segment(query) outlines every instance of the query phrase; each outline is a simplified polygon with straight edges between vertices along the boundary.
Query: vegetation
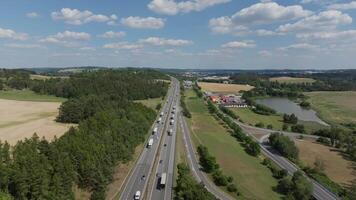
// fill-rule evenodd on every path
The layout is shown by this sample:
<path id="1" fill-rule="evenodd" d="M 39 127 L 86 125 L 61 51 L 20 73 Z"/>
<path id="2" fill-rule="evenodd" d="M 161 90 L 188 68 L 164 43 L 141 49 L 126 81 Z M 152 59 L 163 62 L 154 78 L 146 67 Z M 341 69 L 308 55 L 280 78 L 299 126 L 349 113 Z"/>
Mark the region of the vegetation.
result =
<path id="1" fill-rule="evenodd" d="M 292 124 L 296 124 L 298 123 L 298 119 L 296 115 L 295 114 L 287 115 L 289 114 L 284 114 L 283 117 L 283 122 L 286 123 Z"/>
<path id="2" fill-rule="evenodd" d="M 174 190 L 175 194 L 174 200 L 215 200 L 216 198 L 209 192 L 208 192 L 202 184 L 196 182 L 192 176 L 191 176 L 189 167 L 186 165 L 181 163 L 177 165 L 178 171 L 177 185 Z"/>
<path id="3" fill-rule="evenodd" d="M 185 117 L 190 118 L 191 118 L 191 114 L 186 105 L 185 100 L 184 90 L 185 90 L 182 81 L 181 83 L 180 90 L 181 96 L 180 101 L 180 105 L 182 109 L 182 113 Z"/>
<path id="4" fill-rule="evenodd" d="M 304 177 L 302 172 L 299 171 L 295 172 L 291 180 L 289 177 L 285 177 L 279 181 L 278 187 L 277 187 L 279 191 L 286 195 L 288 200 L 289 199 L 302 200 L 307 200 L 311 199 L 312 195 L 312 184 Z"/>
<path id="5" fill-rule="evenodd" d="M 300 124 L 296 124 L 296 125 L 291 126 L 291 130 L 292 132 L 301 133 L 305 133 L 305 129 L 304 125 Z"/>
<path id="6" fill-rule="evenodd" d="M 39 88 L 43 88 L 37 92 L 54 94 L 72 98 L 61 106 L 58 121 L 79 122 L 79 127 L 70 129 L 65 135 L 51 143 L 39 138 L 35 135 L 30 139 L 18 142 L 10 152 L 8 143 L 1 143 L 0 148 L 0 168 L 1 186 L 0 191 L 7 192 L 16 199 L 74 199 L 72 189 L 75 184 L 92 192 L 91 199 L 104 199 L 106 185 L 110 182 L 114 167 L 120 162 L 125 162 L 131 159 L 134 149 L 138 144 L 142 143 L 155 117 L 155 112 L 139 103 L 134 103 L 130 101 L 148 97 L 155 98 L 164 95 L 167 90 L 167 85 L 156 81 L 147 72 L 124 70 L 120 71 L 108 70 L 79 74 L 64 80 L 55 80 L 51 79 L 36 83 Z M 132 86 L 141 86 L 141 89 Z"/>
<path id="7" fill-rule="evenodd" d="M 310 78 L 291 77 L 272 77 L 274 78 L 269 78 L 269 81 L 273 82 L 275 81 L 280 83 L 297 84 L 307 83 L 311 83 L 315 82 L 315 80 Z"/>
<path id="8" fill-rule="evenodd" d="M 41 95 L 29 90 L 8 90 L 6 91 L 0 91 L 0 99 L 4 99 L 21 101 L 25 101 L 44 102 L 63 102 L 67 99 L 59 97 L 56 97 L 52 95 Z"/>
<path id="9" fill-rule="evenodd" d="M 276 114 L 276 111 L 273 109 L 261 104 L 255 104 L 255 107 L 252 109 L 255 113 L 263 115 L 269 115 Z"/>
<path id="10" fill-rule="evenodd" d="M 298 150 L 294 143 L 288 136 L 284 136 L 283 134 L 279 133 L 272 133 L 269 137 L 269 141 L 272 147 L 276 149 L 281 155 L 289 159 L 294 160 L 298 159 Z"/>
<path id="11" fill-rule="evenodd" d="M 309 109 L 311 106 L 312 105 L 308 102 L 304 100 L 299 104 L 299 105 L 304 108 Z"/>

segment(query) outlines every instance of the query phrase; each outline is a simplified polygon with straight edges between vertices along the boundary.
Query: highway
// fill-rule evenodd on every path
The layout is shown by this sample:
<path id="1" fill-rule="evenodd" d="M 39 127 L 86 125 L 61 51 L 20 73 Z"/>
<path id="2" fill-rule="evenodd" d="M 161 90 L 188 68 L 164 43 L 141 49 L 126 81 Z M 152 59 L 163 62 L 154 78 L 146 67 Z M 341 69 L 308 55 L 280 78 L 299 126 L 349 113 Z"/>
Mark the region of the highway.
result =
<path id="1" fill-rule="evenodd" d="M 267 134 L 267 136 L 272 132 L 279 132 L 290 137 L 295 138 L 302 134 L 282 131 L 272 131 L 272 130 L 255 127 L 243 124 L 242 123 L 235 120 L 234 122 L 240 126 L 244 131 L 245 132 L 254 138 L 258 141 L 259 141 L 261 147 L 262 153 L 273 161 L 283 169 L 286 169 L 290 175 L 294 175 L 292 174 L 299 169 L 296 165 L 287 159 L 282 156 L 271 147 L 270 147 L 266 141 L 267 137 L 263 137 L 259 140 L 255 137 L 250 132 L 254 130 L 263 131 Z M 316 181 L 310 178 L 307 179 L 312 182 L 313 188 L 313 195 L 315 199 L 320 200 L 337 200 L 341 199 L 338 196 L 331 192 L 325 187 L 320 184 Z M 314 139 L 318 138 L 318 136 L 308 135 L 302 135 L 305 137 L 314 138 Z"/>
<path id="2" fill-rule="evenodd" d="M 233 198 L 229 196 L 217 187 L 211 182 L 213 181 L 209 180 L 207 176 L 201 171 L 198 159 L 196 153 L 196 149 L 194 146 L 190 137 L 190 133 L 185 119 L 180 112 L 178 117 L 179 123 L 179 125 L 181 128 L 183 136 L 184 143 L 187 155 L 188 161 L 188 163 L 193 175 L 197 181 L 202 183 L 204 184 L 206 189 L 211 193 L 218 199 L 223 200 L 229 200 L 233 199 Z"/>
<path id="3" fill-rule="evenodd" d="M 149 188 L 148 197 L 147 199 L 158 200 L 168 200 L 172 199 L 173 193 L 173 179 L 175 163 L 174 164 L 175 158 L 176 138 L 177 118 L 177 114 L 179 111 L 178 104 L 179 106 L 179 86 L 176 93 L 177 94 L 174 98 L 173 105 L 173 110 L 169 114 L 169 123 L 166 124 L 166 129 L 164 130 L 164 134 L 162 139 L 163 143 L 161 145 L 159 153 L 159 158 L 157 163 L 156 161 L 155 172 L 152 176 L 154 176 L 152 183 Z M 163 173 L 166 173 L 166 182 L 164 186 L 160 185 Z M 169 131 L 171 131 L 171 135 L 168 134 Z"/>
<path id="4" fill-rule="evenodd" d="M 135 193 L 140 190 L 141 195 L 140 199 L 144 199 L 145 193 L 149 178 L 152 173 L 153 165 L 161 142 L 162 136 L 166 134 L 165 129 L 167 123 L 169 123 L 169 114 L 172 110 L 174 101 L 177 97 L 177 93 L 179 97 L 179 85 L 177 80 L 172 78 L 172 83 L 170 88 L 169 88 L 167 100 L 162 108 L 163 116 L 157 116 L 156 123 L 152 126 L 152 130 L 157 127 L 157 133 L 151 135 L 149 139 L 153 139 L 153 143 L 151 147 L 148 147 L 148 140 L 145 145 L 146 145 L 145 149 L 142 152 L 135 166 L 130 173 L 125 182 L 125 185 L 121 193 L 120 198 L 122 200 L 130 200 L 134 199 Z M 158 122 L 158 118 L 162 118 L 160 122 Z"/>

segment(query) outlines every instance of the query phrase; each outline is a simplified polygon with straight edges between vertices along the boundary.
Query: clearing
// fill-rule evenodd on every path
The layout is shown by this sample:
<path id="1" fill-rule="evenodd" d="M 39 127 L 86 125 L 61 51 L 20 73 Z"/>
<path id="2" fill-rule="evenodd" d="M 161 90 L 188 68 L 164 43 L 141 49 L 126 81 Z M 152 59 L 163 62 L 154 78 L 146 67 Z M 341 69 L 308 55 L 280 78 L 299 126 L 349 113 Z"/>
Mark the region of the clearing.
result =
<path id="1" fill-rule="evenodd" d="M 272 82 L 287 83 L 296 84 L 307 83 L 311 83 L 315 82 L 315 80 L 311 78 L 305 78 L 289 77 L 273 77 L 275 78 L 271 78 L 268 80 Z"/>
<path id="2" fill-rule="evenodd" d="M 195 145 L 202 144 L 208 147 L 211 154 L 215 156 L 224 173 L 234 178 L 234 183 L 236 184 L 244 199 L 266 199 L 264 200 L 278 199 L 282 196 L 275 192 L 271 189 L 277 185 L 277 181 L 273 178 L 269 169 L 261 164 L 262 160 L 258 158 L 248 155 L 238 141 L 229 134 L 226 128 L 222 125 L 221 121 L 217 121 L 214 117 L 210 115 L 207 108 L 204 104 L 203 100 L 196 97 L 195 93 L 191 89 L 185 92 L 187 96 L 186 99 L 187 105 L 192 114 L 192 118 L 187 120 L 190 127 L 193 141 Z"/>
<path id="3" fill-rule="evenodd" d="M 247 85 L 232 84 L 214 83 L 203 82 L 199 82 L 198 85 L 203 89 L 201 90 L 217 93 L 237 93 L 240 91 L 248 91 L 254 88 L 253 86 Z"/>
<path id="4" fill-rule="evenodd" d="M 64 134 L 73 124 L 64 124 L 55 122 L 55 119 L 58 114 L 58 109 L 61 103 L 59 102 L 37 102 L 46 100 L 55 101 L 60 101 L 65 100 L 43 95 L 36 95 L 24 90 L 24 94 L 22 94 L 18 91 L 0 91 L 0 98 L 8 98 L 6 99 L 0 99 L 0 141 L 8 141 L 11 145 L 16 144 L 17 141 L 26 138 L 30 138 L 35 132 L 40 137 L 44 137 L 49 140 L 53 139 L 55 135 L 58 137 Z M 17 99 L 23 101 L 11 100 L 7 99 Z M 25 101 L 31 99 L 32 101 Z"/>
<path id="5" fill-rule="evenodd" d="M 317 158 L 321 160 L 325 164 L 325 168 L 324 172 L 330 179 L 342 185 L 346 184 L 350 184 L 351 181 L 356 178 L 356 168 L 355 164 L 351 161 L 344 159 L 342 153 L 337 149 L 324 145 L 317 143 L 313 141 L 304 139 L 305 140 L 296 140 L 295 142 L 299 150 L 299 157 L 301 161 L 311 167 L 314 167 L 314 163 Z"/>
<path id="6" fill-rule="evenodd" d="M 6 91 L 0 91 L 0 99 L 14 100 L 21 101 L 26 101 L 45 102 L 63 102 L 67 99 L 48 95 L 40 95 L 30 90 L 10 90 Z"/>
<path id="7" fill-rule="evenodd" d="M 318 112 L 318 114 L 322 119 L 331 124 L 339 124 L 356 123 L 356 91 L 345 91 L 343 92 L 312 92 L 304 93 L 309 97 L 310 97 L 309 101 L 314 109 Z"/>
<path id="8" fill-rule="evenodd" d="M 162 98 L 150 98 L 152 99 L 140 100 L 134 101 L 140 103 L 141 103 L 147 107 L 152 108 L 150 109 L 156 110 L 156 106 L 163 101 Z"/>

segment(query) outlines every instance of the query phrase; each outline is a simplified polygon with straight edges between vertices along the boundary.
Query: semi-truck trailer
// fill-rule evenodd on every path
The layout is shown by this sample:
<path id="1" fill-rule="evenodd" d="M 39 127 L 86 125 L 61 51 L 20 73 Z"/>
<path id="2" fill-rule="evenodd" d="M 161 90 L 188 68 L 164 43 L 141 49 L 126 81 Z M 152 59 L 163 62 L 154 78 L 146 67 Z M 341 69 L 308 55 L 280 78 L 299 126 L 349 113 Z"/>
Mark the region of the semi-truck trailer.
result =
<path id="1" fill-rule="evenodd" d="M 167 177 L 166 173 L 162 173 L 160 180 L 160 188 L 164 188 L 166 184 L 166 181 Z"/>
<path id="2" fill-rule="evenodd" d="M 157 121 L 157 123 L 160 123 L 162 120 L 161 116 Z"/>
<path id="3" fill-rule="evenodd" d="M 158 128 L 156 127 L 155 127 L 152 132 L 153 135 L 157 133 L 158 132 Z"/>
<path id="4" fill-rule="evenodd" d="M 153 140 L 154 139 L 150 138 L 147 144 L 147 148 L 150 148 L 153 144 Z"/>

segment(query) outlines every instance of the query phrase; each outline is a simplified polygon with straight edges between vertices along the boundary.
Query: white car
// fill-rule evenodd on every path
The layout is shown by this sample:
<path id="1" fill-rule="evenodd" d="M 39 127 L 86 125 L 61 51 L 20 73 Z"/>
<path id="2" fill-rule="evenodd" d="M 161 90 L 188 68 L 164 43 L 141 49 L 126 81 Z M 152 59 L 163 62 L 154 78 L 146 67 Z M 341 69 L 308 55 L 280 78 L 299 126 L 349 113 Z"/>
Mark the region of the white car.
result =
<path id="1" fill-rule="evenodd" d="M 134 198 L 136 200 L 140 200 L 141 192 L 140 191 L 136 191 Z"/>

